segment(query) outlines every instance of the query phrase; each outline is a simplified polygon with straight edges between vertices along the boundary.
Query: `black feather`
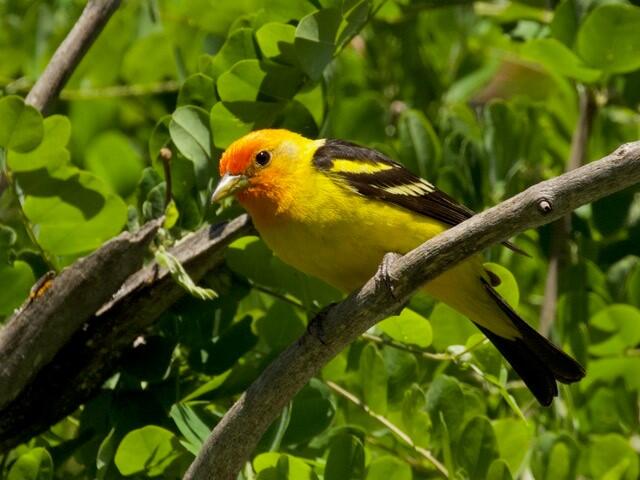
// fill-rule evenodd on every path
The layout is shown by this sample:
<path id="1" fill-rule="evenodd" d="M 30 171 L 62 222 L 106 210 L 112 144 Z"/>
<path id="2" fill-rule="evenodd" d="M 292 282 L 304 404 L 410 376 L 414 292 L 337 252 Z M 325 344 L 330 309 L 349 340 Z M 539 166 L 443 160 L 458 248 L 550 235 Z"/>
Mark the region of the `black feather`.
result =
<path id="1" fill-rule="evenodd" d="M 518 374 L 541 404 L 547 406 L 558 393 L 556 380 L 565 383 L 571 383 L 581 380 L 585 375 L 585 370 L 580 364 L 541 335 L 518 316 L 486 280 L 481 279 L 486 290 L 517 329 L 522 337 L 512 340 L 504 338 L 477 324 L 478 327 L 496 347 Z"/>
<path id="2" fill-rule="evenodd" d="M 425 181 L 408 170 L 400 164 L 390 159 L 378 151 L 340 140 L 334 140 L 330 139 L 314 153 L 313 164 L 320 170 L 339 177 L 343 180 L 353 189 L 363 196 L 391 203 L 411 211 L 437 220 L 448 226 L 454 226 L 475 215 L 474 211 L 458 203 L 451 197 L 431 184 L 424 183 L 430 187 L 428 192 L 414 195 L 391 193 L 384 188 L 418 184 Z M 372 164 L 381 164 L 391 166 L 391 168 L 373 173 L 332 172 L 333 160 L 350 160 Z M 513 251 L 529 256 L 528 254 L 509 242 L 502 243 Z"/>

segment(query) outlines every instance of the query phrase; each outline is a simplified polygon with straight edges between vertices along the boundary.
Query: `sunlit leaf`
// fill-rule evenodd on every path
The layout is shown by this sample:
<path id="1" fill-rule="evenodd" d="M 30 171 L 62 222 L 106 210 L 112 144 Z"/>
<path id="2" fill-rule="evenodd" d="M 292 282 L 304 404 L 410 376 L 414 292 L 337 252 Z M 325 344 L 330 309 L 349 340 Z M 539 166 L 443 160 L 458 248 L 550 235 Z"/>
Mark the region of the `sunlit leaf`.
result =
<path id="1" fill-rule="evenodd" d="M 42 116 L 34 107 L 25 104 L 21 98 L 16 96 L 7 96 L 0 99 L 0 147 L 2 148 L 24 153 L 34 149 L 41 141 L 44 133 Z"/>

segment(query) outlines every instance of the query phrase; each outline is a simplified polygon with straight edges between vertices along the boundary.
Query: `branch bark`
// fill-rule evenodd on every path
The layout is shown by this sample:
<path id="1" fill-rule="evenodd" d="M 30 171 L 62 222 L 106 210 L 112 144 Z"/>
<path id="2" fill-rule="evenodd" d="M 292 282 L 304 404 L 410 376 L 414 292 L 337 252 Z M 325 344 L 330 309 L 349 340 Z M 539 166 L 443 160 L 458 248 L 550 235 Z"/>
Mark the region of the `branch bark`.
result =
<path id="1" fill-rule="evenodd" d="M 0 410 L 13 400 L 24 387 L 43 366 L 48 363 L 92 314 L 103 305 L 129 276 L 141 267 L 149 245 L 161 223 L 157 221 L 147 224 L 135 234 L 124 233 L 106 243 L 102 248 L 76 262 L 53 280 L 51 286 L 40 296 L 28 300 L 0 331 L 0 357 L 2 361 L 0 368 Z"/>
<path id="2" fill-rule="evenodd" d="M 291 399 L 329 360 L 371 326 L 402 308 L 414 292 L 423 284 L 464 259 L 494 244 L 504 241 L 518 233 L 551 222 L 578 207 L 640 182 L 640 141 L 622 146 L 611 155 L 551 180 L 541 182 L 516 196 L 450 229 L 403 256 L 390 257 L 385 275 L 380 271 L 361 288 L 314 320 L 322 328 L 311 328 L 272 362 L 232 407 L 214 429 L 185 475 L 184 479 L 199 479 L 234 480 L 263 434 L 281 410 Z M 323 331 L 322 341 L 311 332 Z"/>
<path id="3" fill-rule="evenodd" d="M 42 112 L 46 110 L 53 100 L 57 98 L 64 85 L 117 8 L 118 8 L 122 0 L 89 0 L 81 15 L 74 25 L 69 33 L 53 55 L 43 73 L 28 94 L 25 101 Z"/>
<path id="4" fill-rule="evenodd" d="M 59 297 L 57 303 L 65 303 L 67 309 L 77 315 L 74 333 L 56 354 L 19 393 L 10 403 L 0 410 L 0 452 L 5 451 L 39 433 L 69 414 L 94 395 L 114 372 L 122 355 L 131 348 L 135 338 L 144 332 L 165 311 L 186 293 L 183 288 L 175 283 L 168 272 L 153 262 L 130 276 L 114 296 L 105 303 L 94 307 L 82 318 L 77 304 L 70 300 L 57 288 L 58 284 L 65 285 L 62 275 L 56 279 L 50 295 Z M 237 238 L 254 233 L 250 219 L 245 214 L 233 220 L 214 226 L 204 227 L 182 241 L 170 250 L 181 262 L 196 282 L 221 262 L 225 247 Z M 100 276 L 91 269 L 85 270 L 81 260 L 72 268 L 93 276 L 84 283 L 94 290 L 107 280 L 119 287 L 123 280 L 117 281 L 112 270 Z M 53 322 L 62 323 L 62 319 L 38 318 L 35 311 L 30 319 L 39 323 L 42 333 L 38 335 L 44 340 L 51 339 Z M 70 284 L 66 289 L 79 299 L 88 292 L 75 290 Z M 25 351 L 26 347 L 19 350 L 27 355 L 36 356 L 40 350 Z M 32 362 L 22 360 L 21 365 L 31 368 Z M 121 263 L 128 264 L 128 258 L 115 257 Z M 108 244 L 95 252 L 101 257 Z M 57 316 L 64 309 L 53 310 Z M 26 336 L 28 342 L 33 337 Z"/>

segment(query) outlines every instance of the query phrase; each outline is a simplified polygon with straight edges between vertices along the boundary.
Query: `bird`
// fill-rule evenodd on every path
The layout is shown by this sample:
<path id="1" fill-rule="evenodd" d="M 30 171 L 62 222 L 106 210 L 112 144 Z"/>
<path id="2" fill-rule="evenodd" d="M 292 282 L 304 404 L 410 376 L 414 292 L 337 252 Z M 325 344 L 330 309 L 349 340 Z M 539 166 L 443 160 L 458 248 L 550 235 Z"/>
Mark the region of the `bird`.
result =
<path id="1" fill-rule="evenodd" d="M 217 202 L 229 196 L 235 197 L 248 213 L 263 241 L 284 262 L 347 293 L 360 287 L 373 276 L 387 252 L 404 254 L 449 228 L 471 217 L 474 213 L 428 181 L 415 175 L 401 164 L 373 149 L 340 139 L 310 139 L 286 129 L 261 129 L 249 133 L 233 142 L 222 154 L 219 164 L 220 179 L 211 196 L 211 202 Z M 585 370 L 579 363 L 527 324 L 495 290 L 500 278 L 484 269 L 482 257 L 478 254 L 456 265 L 422 286 L 423 291 L 468 317 L 488 338 L 521 378 L 540 404 L 548 406 L 558 394 L 557 381 L 568 384 L 578 381 L 585 376 Z M 506 248 L 521 252 L 514 244 L 505 241 Z"/>

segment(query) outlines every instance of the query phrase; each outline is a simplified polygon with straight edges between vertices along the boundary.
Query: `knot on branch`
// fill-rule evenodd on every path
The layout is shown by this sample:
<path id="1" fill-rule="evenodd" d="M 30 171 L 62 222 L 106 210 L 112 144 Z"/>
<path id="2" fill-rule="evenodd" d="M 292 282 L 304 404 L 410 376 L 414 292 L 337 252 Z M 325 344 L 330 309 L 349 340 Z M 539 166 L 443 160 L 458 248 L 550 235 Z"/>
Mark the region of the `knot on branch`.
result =
<path id="1" fill-rule="evenodd" d="M 616 149 L 615 154 L 618 157 L 624 157 L 627 153 L 630 145 L 629 143 L 625 143 Z"/>
<path id="2" fill-rule="evenodd" d="M 538 202 L 537 207 L 541 214 L 546 215 L 547 215 L 552 212 L 553 208 L 553 206 L 550 200 L 546 198 L 542 197 Z"/>

